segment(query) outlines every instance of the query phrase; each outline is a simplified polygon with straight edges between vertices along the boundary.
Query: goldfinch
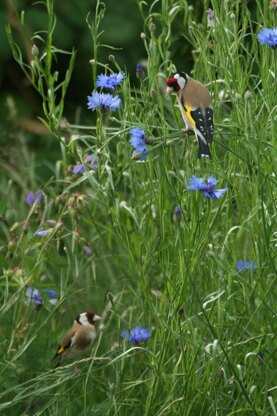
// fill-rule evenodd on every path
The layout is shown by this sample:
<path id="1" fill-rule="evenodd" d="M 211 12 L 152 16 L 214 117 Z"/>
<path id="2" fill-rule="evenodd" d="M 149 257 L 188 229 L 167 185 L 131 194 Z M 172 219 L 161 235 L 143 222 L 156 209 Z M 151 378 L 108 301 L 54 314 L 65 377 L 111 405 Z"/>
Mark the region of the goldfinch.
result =
<path id="1" fill-rule="evenodd" d="M 56 368 L 59 366 L 64 357 L 71 357 L 87 349 L 96 338 L 96 332 L 94 322 L 103 319 L 97 315 L 93 312 L 83 312 L 76 317 L 72 326 L 67 332 L 57 350 L 56 354 L 54 358 L 59 358 L 55 367 Z"/>
<path id="2" fill-rule="evenodd" d="M 207 157 L 212 158 L 208 144 L 212 142 L 213 134 L 213 112 L 211 104 L 211 97 L 206 87 L 202 85 L 199 81 L 195 80 L 185 73 L 183 72 L 174 72 L 166 81 L 167 88 L 166 92 L 168 96 L 172 91 L 176 92 L 177 100 L 186 127 L 185 131 L 193 130 L 197 138 L 199 147 L 198 152 L 198 158 Z"/>

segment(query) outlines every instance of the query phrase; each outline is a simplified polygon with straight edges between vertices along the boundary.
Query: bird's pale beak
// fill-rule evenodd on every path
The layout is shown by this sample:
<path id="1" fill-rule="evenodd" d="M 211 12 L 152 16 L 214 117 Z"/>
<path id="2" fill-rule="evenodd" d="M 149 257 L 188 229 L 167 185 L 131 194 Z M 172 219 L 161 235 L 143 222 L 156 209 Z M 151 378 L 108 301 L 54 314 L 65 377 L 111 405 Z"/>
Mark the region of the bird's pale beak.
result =
<path id="1" fill-rule="evenodd" d="M 171 94 L 173 92 L 173 88 L 168 86 L 167 86 L 166 90 L 166 94 L 167 96 Z"/>
<path id="2" fill-rule="evenodd" d="M 97 315 L 94 315 L 93 320 L 94 321 L 100 320 L 103 318 Z"/>

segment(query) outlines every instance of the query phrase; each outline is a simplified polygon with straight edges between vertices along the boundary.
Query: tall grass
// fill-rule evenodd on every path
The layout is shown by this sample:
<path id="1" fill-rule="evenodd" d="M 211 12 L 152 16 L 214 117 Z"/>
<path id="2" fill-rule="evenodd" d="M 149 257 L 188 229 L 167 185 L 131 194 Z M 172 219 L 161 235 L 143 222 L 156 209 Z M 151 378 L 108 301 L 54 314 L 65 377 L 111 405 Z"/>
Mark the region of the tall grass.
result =
<path id="1" fill-rule="evenodd" d="M 1 180 L 1 230 L 2 296 L 1 318 L 0 412 L 6 415 L 156 415 L 277 415 L 276 396 L 276 292 L 276 264 L 274 251 L 276 244 L 276 51 L 258 43 L 256 35 L 262 26 L 274 27 L 274 17 L 267 4 L 257 1 L 255 18 L 244 1 L 203 1 L 205 11 L 211 6 L 215 15 L 215 29 L 208 29 L 204 11 L 202 22 L 196 21 L 194 11 L 183 1 L 138 2 L 138 11 L 142 17 L 142 40 L 149 62 L 137 87 L 128 77 L 135 74 L 135 68 L 118 68 L 115 51 L 108 62 L 97 62 L 98 50 L 103 47 L 101 40 L 101 20 L 105 18 L 104 5 L 98 1 L 97 7 L 87 21 L 92 38 L 92 90 L 98 73 L 125 71 L 127 76 L 118 92 L 123 100 L 122 109 L 110 114 L 97 113 L 96 118 L 84 107 L 80 123 L 63 119 L 66 92 L 73 69 L 75 54 L 59 50 L 52 42 L 55 20 L 53 0 L 46 0 L 49 19 L 48 33 L 35 33 L 31 42 L 40 44 L 30 63 L 26 62 L 20 49 L 13 40 L 11 28 L 6 29 L 15 58 L 42 99 L 41 120 L 60 143 L 60 154 L 47 183 L 41 183 L 39 172 L 21 136 L 20 143 L 21 160 L 16 174 L 6 168 Z M 213 160 L 198 161 L 195 140 L 181 131 L 183 126 L 174 97 L 165 98 L 165 80 L 174 64 L 171 54 L 175 44 L 172 23 L 178 19 L 184 27 L 183 43 L 192 49 L 195 64 L 191 75 L 207 85 L 212 95 L 215 118 L 215 137 L 211 148 Z M 52 355 L 76 315 L 86 310 L 104 313 L 105 319 L 98 331 L 98 337 L 87 357 L 76 363 L 67 363 L 53 372 Z M 228 191 L 220 200 L 209 200 L 200 193 L 186 190 L 191 175 L 202 177 L 215 176 Z M 129 130 L 132 126 L 144 129 L 149 142 L 150 155 L 144 163 L 132 159 Z M 25 304 L 25 291 L 30 284 L 39 289 L 50 288 L 59 292 L 59 301 L 54 307 L 45 299 L 41 308 Z M 120 331 L 143 325 L 153 332 L 148 342 L 133 345 L 120 337 Z M 82 175 L 72 175 L 72 165 L 85 162 L 85 155 L 97 153 L 97 170 L 86 169 Z M 59 79 L 53 68 L 53 62 L 61 54 L 68 54 L 68 70 L 64 80 Z M 43 189 L 44 197 L 41 203 L 30 208 L 24 201 L 28 191 Z M 240 259 L 256 261 L 257 269 L 237 271 L 236 264 Z M 45 237 L 34 237 L 34 231 L 51 229 Z M 91 248 L 88 256 L 84 255 L 84 246 Z M 182 213 L 174 215 L 176 205 Z M 181 70 L 187 70 L 185 61 Z"/>

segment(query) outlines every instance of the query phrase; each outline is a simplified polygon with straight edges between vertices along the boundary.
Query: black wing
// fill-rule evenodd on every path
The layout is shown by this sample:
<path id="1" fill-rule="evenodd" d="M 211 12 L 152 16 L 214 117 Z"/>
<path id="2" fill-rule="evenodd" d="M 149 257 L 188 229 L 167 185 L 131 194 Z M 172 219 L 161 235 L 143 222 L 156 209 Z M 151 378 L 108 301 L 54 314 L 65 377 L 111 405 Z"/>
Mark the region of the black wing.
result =
<path id="1" fill-rule="evenodd" d="M 58 360 L 56 366 L 53 368 L 57 368 L 60 364 L 62 360 L 64 351 L 68 349 L 71 345 L 72 344 L 72 340 L 70 339 L 68 343 L 65 345 L 59 345 L 58 349 L 57 350 L 56 355 L 52 358 L 54 359 L 58 358 Z"/>
<path id="2" fill-rule="evenodd" d="M 213 138 L 213 110 L 209 107 L 205 109 L 205 116 L 202 112 L 200 108 L 195 109 L 190 111 L 190 114 L 194 121 L 197 129 L 198 129 L 205 139 L 207 143 L 211 143 Z"/>

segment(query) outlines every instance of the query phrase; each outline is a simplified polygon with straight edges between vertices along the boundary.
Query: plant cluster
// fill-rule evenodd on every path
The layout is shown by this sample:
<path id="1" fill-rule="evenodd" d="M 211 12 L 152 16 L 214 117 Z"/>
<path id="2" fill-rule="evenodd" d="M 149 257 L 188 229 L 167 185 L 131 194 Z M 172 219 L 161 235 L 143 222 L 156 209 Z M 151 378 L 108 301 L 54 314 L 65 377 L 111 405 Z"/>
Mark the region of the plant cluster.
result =
<path id="1" fill-rule="evenodd" d="M 42 160 L 30 154 L 25 136 L 20 138 L 20 161 L 16 174 L 7 168 L 1 182 L 1 280 L 2 294 L 0 346 L 3 352 L 0 368 L 2 388 L 0 410 L 4 415 L 57 415 L 94 414 L 131 416 L 200 415 L 277 415 L 274 397 L 276 389 L 274 367 L 276 323 L 274 287 L 276 280 L 275 248 L 276 244 L 276 28 L 266 28 L 274 25 L 275 9 L 256 0 L 256 19 L 252 16 L 246 3 L 233 0 L 203 2 L 205 9 L 200 21 L 193 6 L 184 1 L 136 2 L 145 27 L 139 40 L 144 43 L 146 58 L 138 56 L 136 68 L 129 67 L 127 51 L 125 67 L 121 68 L 116 59 L 116 47 L 104 63 L 99 61 L 99 51 L 113 48 L 102 41 L 101 23 L 105 15 L 105 4 L 98 0 L 93 11 L 87 18 L 92 43 L 91 76 L 92 92 L 76 111 L 74 119 L 67 116 L 66 95 L 75 63 L 76 52 L 63 51 L 53 44 L 55 25 L 54 0 L 45 0 L 48 16 L 48 29 L 46 33 L 35 32 L 32 37 L 31 62 L 26 62 L 9 26 L 7 32 L 14 57 L 41 98 L 42 105 L 39 118 L 59 146 L 54 162 L 47 159 L 47 145 Z M 182 53 L 176 46 L 173 22 L 183 26 L 184 51 L 189 47 L 194 66 L 191 75 L 206 85 L 212 96 L 215 121 L 212 160 L 197 160 L 194 138 L 183 133 L 180 112 L 173 97 L 165 97 L 166 77 L 175 71 L 174 55 Z M 85 310 L 93 310 L 102 317 L 92 349 L 81 361 L 66 363 L 53 372 L 52 357 L 72 319 Z M 61 56 L 69 58 L 68 70 L 61 80 L 54 64 Z M 51 174 L 43 181 L 43 166 L 50 166 Z"/>

